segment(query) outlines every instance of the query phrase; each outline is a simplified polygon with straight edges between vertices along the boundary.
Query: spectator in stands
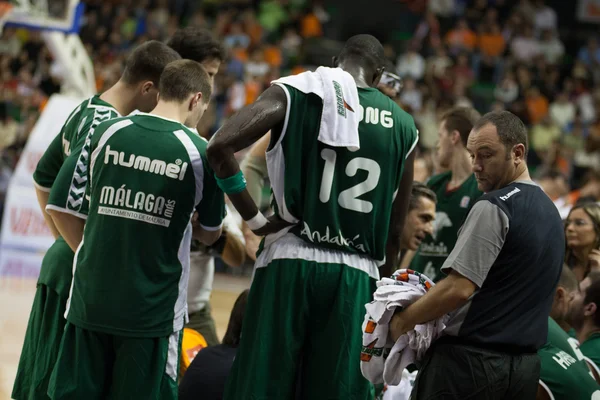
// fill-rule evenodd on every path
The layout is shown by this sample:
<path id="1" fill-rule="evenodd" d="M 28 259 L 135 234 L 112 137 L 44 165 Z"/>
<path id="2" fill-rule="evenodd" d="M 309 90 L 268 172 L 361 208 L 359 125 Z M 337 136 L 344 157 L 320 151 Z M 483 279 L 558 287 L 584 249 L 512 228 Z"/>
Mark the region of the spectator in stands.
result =
<path id="1" fill-rule="evenodd" d="M 576 109 L 574 104 L 569 101 L 568 94 L 564 92 L 560 92 L 556 97 L 554 102 L 552 102 L 549 108 L 549 114 L 555 124 L 562 130 L 568 125 L 573 122 L 575 117 L 575 113 Z"/>
<path id="2" fill-rule="evenodd" d="M 580 282 L 593 270 L 600 270 L 600 205 L 593 202 L 588 202 L 582 204 L 576 205 L 572 208 L 565 222 L 566 251 L 565 258 L 565 262 L 573 271 Z"/>
<path id="3" fill-rule="evenodd" d="M 563 44 L 553 30 L 548 29 L 543 31 L 541 40 L 539 44 L 540 53 L 544 56 L 548 64 L 554 65 L 560 62 L 565 53 L 565 49 Z"/>
<path id="4" fill-rule="evenodd" d="M 399 76 L 403 78 L 408 78 L 418 80 L 422 79 L 425 73 L 425 61 L 423 57 L 416 50 L 416 46 L 413 42 L 409 47 L 406 52 L 399 57 L 397 61 L 397 66 L 396 71 Z"/>
<path id="5" fill-rule="evenodd" d="M 541 51 L 539 41 L 535 38 L 533 29 L 526 24 L 521 31 L 523 32 L 513 39 L 511 45 L 511 54 L 518 62 L 531 63 L 533 60 Z"/>
<path id="6" fill-rule="evenodd" d="M 227 379 L 233 363 L 240 340 L 247 299 L 249 290 L 245 290 L 238 297 L 232 309 L 227 329 L 222 344 L 205 348 L 198 353 L 188 368 L 179 386 L 179 400 L 201 399 L 206 400 L 221 400 L 224 392 Z"/>
<path id="7" fill-rule="evenodd" d="M 477 43 L 477 36 L 469 27 L 467 21 L 464 19 L 460 19 L 456 24 L 454 29 L 451 30 L 446 36 L 445 40 L 452 54 L 457 54 L 464 51 L 469 52 L 473 51 Z"/>

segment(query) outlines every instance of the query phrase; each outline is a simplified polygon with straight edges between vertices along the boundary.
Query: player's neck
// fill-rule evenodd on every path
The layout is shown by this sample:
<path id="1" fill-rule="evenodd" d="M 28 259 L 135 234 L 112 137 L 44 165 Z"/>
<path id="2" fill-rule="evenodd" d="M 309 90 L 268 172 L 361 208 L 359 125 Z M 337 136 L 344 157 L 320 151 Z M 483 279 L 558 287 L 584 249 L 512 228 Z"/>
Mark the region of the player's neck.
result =
<path id="1" fill-rule="evenodd" d="M 353 65 L 340 64 L 340 68 L 349 73 L 354 79 L 356 83 L 357 87 L 366 88 L 370 87 L 366 78 L 366 74 L 364 68 L 358 65 Z"/>
<path id="2" fill-rule="evenodd" d="M 581 344 L 587 340 L 595 333 L 600 333 L 600 327 L 595 326 L 591 321 L 585 321 L 581 329 L 576 331 L 577 340 L 578 340 L 580 344 Z"/>
<path id="3" fill-rule="evenodd" d="M 561 328 L 564 332 L 568 333 L 572 328 L 566 321 L 562 320 L 556 320 L 555 318 L 555 321 Z"/>
<path id="4" fill-rule="evenodd" d="M 472 174 L 472 167 L 470 159 L 467 151 L 462 149 L 458 149 L 454 153 L 450 164 L 451 176 L 449 184 L 449 188 L 454 188 L 458 187 L 468 179 Z"/>
<path id="5" fill-rule="evenodd" d="M 128 85 L 119 80 L 118 82 L 100 96 L 100 99 L 108 103 L 114 107 L 121 116 L 126 116 L 136 110 L 135 104 L 136 90 L 132 89 L 131 85 Z"/>
<path id="6" fill-rule="evenodd" d="M 183 110 L 180 103 L 172 102 L 159 101 L 156 107 L 152 110 L 151 114 L 159 116 L 168 119 L 174 120 L 184 124 L 187 118 L 187 111 Z"/>

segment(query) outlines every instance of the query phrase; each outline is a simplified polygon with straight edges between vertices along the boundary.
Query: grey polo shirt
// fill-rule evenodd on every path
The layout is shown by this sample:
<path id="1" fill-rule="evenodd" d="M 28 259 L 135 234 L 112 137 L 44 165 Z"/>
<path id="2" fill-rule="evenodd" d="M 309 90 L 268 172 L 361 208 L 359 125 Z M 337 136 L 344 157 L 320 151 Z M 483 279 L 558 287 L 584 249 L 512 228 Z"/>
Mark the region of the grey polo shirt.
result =
<path id="1" fill-rule="evenodd" d="M 473 343 L 516 346 L 535 351 L 545 343 L 547 332 L 547 321 L 563 262 L 565 245 L 562 221 L 555 206 L 543 191 L 531 181 L 516 181 L 504 188 L 484 194 L 473 206 L 460 230 L 457 243 L 441 269 L 447 274 L 452 269 L 469 279 L 477 285 L 477 289 L 466 304 L 453 312 L 445 333 Z"/>

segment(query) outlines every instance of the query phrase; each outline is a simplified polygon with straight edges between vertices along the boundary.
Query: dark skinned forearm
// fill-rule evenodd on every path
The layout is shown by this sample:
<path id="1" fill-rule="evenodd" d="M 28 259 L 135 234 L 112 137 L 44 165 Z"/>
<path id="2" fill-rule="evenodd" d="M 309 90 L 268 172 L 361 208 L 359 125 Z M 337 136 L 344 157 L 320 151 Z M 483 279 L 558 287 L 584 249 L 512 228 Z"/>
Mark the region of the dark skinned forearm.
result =
<path id="1" fill-rule="evenodd" d="M 253 144 L 273 128 L 281 124 L 285 118 L 287 100 L 282 88 L 276 86 L 271 86 L 253 103 L 243 108 L 229 119 L 215 134 L 211 139 L 207 148 L 207 158 L 217 177 L 223 179 L 234 175 L 240 171 L 240 167 L 233 154 Z M 248 220 L 254 217 L 259 211 L 248 191 L 244 189 L 241 193 L 227 195 L 244 220 Z"/>

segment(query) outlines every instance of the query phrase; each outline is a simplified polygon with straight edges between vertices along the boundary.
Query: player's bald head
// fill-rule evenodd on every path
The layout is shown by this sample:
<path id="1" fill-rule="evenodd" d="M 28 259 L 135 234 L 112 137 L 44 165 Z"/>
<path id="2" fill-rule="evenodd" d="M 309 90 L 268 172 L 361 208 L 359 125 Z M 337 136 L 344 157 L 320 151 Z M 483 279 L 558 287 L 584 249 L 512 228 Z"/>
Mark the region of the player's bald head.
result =
<path id="1" fill-rule="evenodd" d="M 385 65 L 385 59 L 384 48 L 378 39 L 371 35 L 365 34 L 361 34 L 353 36 L 347 40 L 336 60 L 339 64 L 348 66 L 351 65 L 357 65 L 363 67 L 368 75 L 374 75 L 379 71 L 379 75 L 383 72 Z"/>

